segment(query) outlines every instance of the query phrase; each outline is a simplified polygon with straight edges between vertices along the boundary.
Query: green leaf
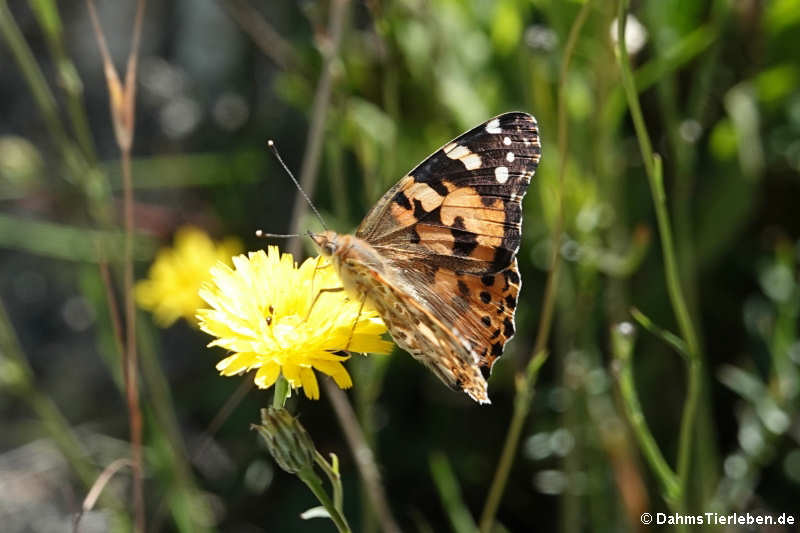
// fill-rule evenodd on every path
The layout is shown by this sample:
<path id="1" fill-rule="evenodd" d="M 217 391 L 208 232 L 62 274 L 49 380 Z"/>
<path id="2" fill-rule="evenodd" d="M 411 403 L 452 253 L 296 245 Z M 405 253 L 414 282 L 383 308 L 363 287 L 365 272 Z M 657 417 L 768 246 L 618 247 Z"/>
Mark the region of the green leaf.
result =
<path id="1" fill-rule="evenodd" d="M 122 245 L 124 236 L 122 231 L 106 231 L 28 219 L 4 214 L 0 214 L 0 247 L 15 249 L 53 258 L 66 260 L 95 262 L 102 258 L 110 262 L 122 257 Z M 154 239 L 138 235 L 134 239 L 134 260 L 145 260 L 153 256 L 157 244 Z"/>
<path id="2" fill-rule="evenodd" d="M 463 501 L 458 481 L 447 456 L 440 452 L 435 452 L 430 455 L 430 470 L 443 505 L 447 513 L 454 531 L 458 533 L 474 533 L 477 529 L 477 525 Z"/>
<path id="3" fill-rule="evenodd" d="M 772 104 L 785 99 L 791 95 L 797 89 L 799 75 L 798 68 L 794 65 L 789 63 L 785 63 L 760 72 L 755 78 L 754 82 L 758 99 L 765 104 Z"/>
<path id="4" fill-rule="evenodd" d="M 324 506 L 318 506 L 309 509 L 300 514 L 300 519 L 307 520 L 315 518 L 331 518 L 330 514 Z"/>

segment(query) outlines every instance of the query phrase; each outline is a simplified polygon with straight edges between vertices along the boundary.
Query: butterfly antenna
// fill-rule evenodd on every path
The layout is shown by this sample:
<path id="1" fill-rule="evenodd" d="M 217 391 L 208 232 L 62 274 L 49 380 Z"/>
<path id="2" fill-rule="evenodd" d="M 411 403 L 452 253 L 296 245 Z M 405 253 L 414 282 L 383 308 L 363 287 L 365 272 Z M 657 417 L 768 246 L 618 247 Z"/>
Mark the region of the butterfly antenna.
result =
<path id="1" fill-rule="evenodd" d="M 255 231 L 256 237 L 261 238 L 289 238 L 300 237 L 300 234 L 283 234 L 267 233 L 259 229 Z"/>
<path id="2" fill-rule="evenodd" d="M 317 209 L 314 205 L 309 197 L 302 188 L 300 184 L 288 167 L 284 162 L 276 148 L 273 141 L 271 139 L 266 142 L 268 146 L 275 156 L 278 161 L 289 176 L 318 219 L 325 230 L 328 230 L 327 226 L 324 221 L 324 220 Z"/>

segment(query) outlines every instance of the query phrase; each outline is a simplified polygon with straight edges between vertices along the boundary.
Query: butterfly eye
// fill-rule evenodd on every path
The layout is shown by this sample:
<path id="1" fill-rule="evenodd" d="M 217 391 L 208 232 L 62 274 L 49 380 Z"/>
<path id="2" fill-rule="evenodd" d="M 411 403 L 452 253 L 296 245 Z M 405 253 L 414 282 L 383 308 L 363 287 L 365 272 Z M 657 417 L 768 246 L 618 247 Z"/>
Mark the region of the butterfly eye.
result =
<path id="1" fill-rule="evenodd" d="M 323 246 L 325 254 L 332 255 L 335 253 L 336 249 L 336 245 L 334 242 L 328 241 Z"/>

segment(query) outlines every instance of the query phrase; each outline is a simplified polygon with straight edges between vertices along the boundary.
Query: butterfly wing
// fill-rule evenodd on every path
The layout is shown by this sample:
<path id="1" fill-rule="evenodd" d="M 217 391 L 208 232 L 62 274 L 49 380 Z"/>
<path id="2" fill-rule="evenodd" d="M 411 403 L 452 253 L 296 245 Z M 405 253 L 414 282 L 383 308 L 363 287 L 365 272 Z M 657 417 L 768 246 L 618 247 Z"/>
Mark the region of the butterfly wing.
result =
<path id="1" fill-rule="evenodd" d="M 394 255 L 431 262 L 454 271 L 478 274 L 495 273 L 509 267 L 519 247 L 522 212 L 521 203 L 539 161 L 541 150 L 535 118 L 525 113 L 513 112 L 501 115 L 466 132 L 429 156 L 383 196 L 363 220 L 356 233 L 387 257 Z"/>
<path id="2" fill-rule="evenodd" d="M 538 164 L 541 152 L 536 119 L 525 113 L 513 112 L 498 116 L 458 137 L 431 155 L 388 191 L 368 214 L 356 232 L 356 236 L 366 241 L 406 279 L 404 285 L 418 303 L 468 344 L 481 366 L 489 369 L 514 333 L 514 316 L 520 284 L 520 278 L 515 257 L 521 240 L 522 200 Z"/>

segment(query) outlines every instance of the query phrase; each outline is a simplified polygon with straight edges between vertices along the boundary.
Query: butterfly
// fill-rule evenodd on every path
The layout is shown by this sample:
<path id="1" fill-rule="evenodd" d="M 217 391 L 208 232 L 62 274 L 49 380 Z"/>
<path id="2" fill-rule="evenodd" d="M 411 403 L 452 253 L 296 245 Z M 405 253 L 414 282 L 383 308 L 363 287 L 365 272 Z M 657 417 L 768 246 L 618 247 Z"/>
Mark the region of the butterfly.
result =
<path id="1" fill-rule="evenodd" d="M 479 403 L 489 403 L 486 378 L 515 330 L 514 317 L 521 283 L 516 256 L 521 241 L 522 201 L 539 162 L 541 149 L 536 118 L 523 112 L 509 112 L 496 117 L 462 134 L 429 156 L 381 197 L 352 235 L 326 231 L 311 235 L 323 255 L 330 257 L 341 278 L 345 289 L 376 308 L 396 343 L 422 363 L 451 388 L 463 391 Z"/>

